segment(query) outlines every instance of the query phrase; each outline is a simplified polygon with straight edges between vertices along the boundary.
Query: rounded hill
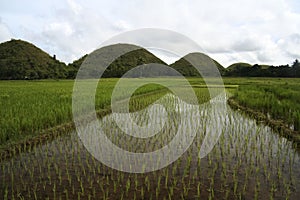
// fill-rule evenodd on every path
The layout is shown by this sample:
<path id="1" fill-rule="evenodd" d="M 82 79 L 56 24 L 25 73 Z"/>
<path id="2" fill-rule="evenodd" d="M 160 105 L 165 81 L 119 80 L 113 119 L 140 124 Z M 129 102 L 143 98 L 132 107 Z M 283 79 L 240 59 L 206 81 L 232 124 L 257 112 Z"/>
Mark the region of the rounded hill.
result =
<path id="1" fill-rule="evenodd" d="M 69 69 L 64 63 L 57 60 L 55 55 L 51 56 L 39 48 L 34 45 L 30 43 L 25 41 L 12 39 L 12 40 L 5 42 L 0 44 L 0 79 L 8 79 L 6 80 L 15 79 L 35 79 L 58 78 L 68 78 L 69 73 Z"/>

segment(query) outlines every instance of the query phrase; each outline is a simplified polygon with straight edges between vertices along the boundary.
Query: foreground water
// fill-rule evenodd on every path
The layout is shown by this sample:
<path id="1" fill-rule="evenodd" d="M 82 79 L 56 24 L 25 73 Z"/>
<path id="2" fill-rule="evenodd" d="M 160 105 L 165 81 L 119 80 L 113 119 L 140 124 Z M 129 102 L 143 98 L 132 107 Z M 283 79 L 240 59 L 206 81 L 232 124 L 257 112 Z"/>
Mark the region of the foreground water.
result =
<path id="1" fill-rule="evenodd" d="M 146 173 L 128 173 L 124 171 L 128 171 L 117 155 L 117 151 L 103 148 L 98 148 L 90 154 L 93 149 L 88 147 L 101 143 L 95 133 L 84 138 L 92 129 L 80 133 L 74 132 L 33 148 L 30 152 L 25 152 L 10 159 L 0 162 L 1 172 L 0 194 L 6 199 L 141 199 L 265 199 L 297 199 L 300 195 L 300 160 L 299 151 L 294 147 L 293 143 L 273 132 L 269 127 L 262 125 L 225 105 L 217 106 L 212 102 L 197 107 L 190 105 L 171 95 L 167 95 L 157 102 L 165 106 L 155 106 L 150 109 L 137 112 L 130 115 L 133 121 L 127 121 L 124 113 L 108 115 L 98 122 L 101 126 L 107 138 L 114 144 L 127 152 L 137 153 L 158 151 L 166 146 L 171 147 L 165 153 L 172 154 L 157 160 L 141 160 L 129 159 L 129 155 L 124 155 L 122 159 L 127 160 L 128 168 L 138 170 L 142 166 Z M 103 164 L 96 159 L 99 153 L 104 155 L 114 163 L 115 170 Z M 173 162 L 169 165 L 163 166 L 154 172 L 148 172 L 159 164 Z M 96 130 L 94 122 L 90 122 L 87 126 Z M 177 134 L 184 136 L 174 141 L 173 139 Z M 141 126 L 146 127 L 142 133 L 138 131 Z M 123 172 L 118 170 L 117 164 L 121 164 Z M 190 145 L 185 152 L 185 144 Z M 137 136 L 146 136 L 138 139 Z M 150 129 L 153 133 L 146 132 Z M 204 138 L 210 136 L 208 140 Z"/>

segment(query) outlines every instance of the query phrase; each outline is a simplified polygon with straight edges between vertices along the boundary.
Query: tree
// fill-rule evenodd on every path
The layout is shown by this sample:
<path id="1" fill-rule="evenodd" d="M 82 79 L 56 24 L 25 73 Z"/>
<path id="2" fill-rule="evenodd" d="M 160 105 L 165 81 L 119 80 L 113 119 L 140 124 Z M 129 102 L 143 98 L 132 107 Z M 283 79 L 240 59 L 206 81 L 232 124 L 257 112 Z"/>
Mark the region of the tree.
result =
<path id="1" fill-rule="evenodd" d="M 295 78 L 296 77 L 300 77 L 300 64 L 297 58 L 293 63 L 292 68 L 292 72 Z"/>
<path id="2" fill-rule="evenodd" d="M 292 67 L 295 68 L 299 68 L 300 66 L 300 64 L 297 58 L 293 63 Z"/>

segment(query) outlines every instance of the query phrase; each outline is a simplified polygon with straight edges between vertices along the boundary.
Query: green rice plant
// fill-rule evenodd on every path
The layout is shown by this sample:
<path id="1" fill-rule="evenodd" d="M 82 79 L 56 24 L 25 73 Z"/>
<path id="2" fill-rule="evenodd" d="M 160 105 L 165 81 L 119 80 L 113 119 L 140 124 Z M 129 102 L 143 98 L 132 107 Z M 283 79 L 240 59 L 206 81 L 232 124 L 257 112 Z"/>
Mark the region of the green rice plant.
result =
<path id="1" fill-rule="evenodd" d="M 145 198 L 145 194 L 144 187 L 142 185 L 140 190 L 141 194 L 141 199 L 144 199 Z"/>
<path id="2" fill-rule="evenodd" d="M 158 187 L 157 187 L 155 191 L 156 198 L 157 200 L 160 193 L 160 191 Z"/>
<path id="3" fill-rule="evenodd" d="M 42 133 L 46 129 L 72 121 L 72 92 L 74 81 L 69 80 L 51 81 L 1 81 L 0 88 L 1 94 L 6 94 L 7 98 L 0 98 L 1 109 L 0 113 L 0 117 L 5 120 L 0 122 L 0 146 L 4 146 L 8 143 L 17 142 L 23 139 L 33 137 Z M 110 105 L 110 98 L 115 85 L 118 79 L 101 79 L 98 84 L 105 88 L 98 88 L 96 95 L 96 109 L 103 109 Z M 138 95 L 162 89 L 162 86 L 150 84 L 137 91 L 134 95 Z M 26 149 L 26 145 L 24 145 L 24 152 Z M 130 85 L 125 87 L 131 87 Z"/>
<path id="4" fill-rule="evenodd" d="M 131 182 L 130 179 L 127 179 L 126 186 L 126 194 L 125 192 L 126 196 L 128 196 L 128 193 L 131 186 Z"/>
<path id="5" fill-rule="evenodd" d="M 6 186 L 5 189 L 3 197 L 4 200 L 8 200 L 8 188 Z"/>
<path id="6" fill-rule="evenodd" d="M 66 196 L 66 199 L 69 199 L 69 193 L 67 189 L 65 189 L 64 192 Z"/>

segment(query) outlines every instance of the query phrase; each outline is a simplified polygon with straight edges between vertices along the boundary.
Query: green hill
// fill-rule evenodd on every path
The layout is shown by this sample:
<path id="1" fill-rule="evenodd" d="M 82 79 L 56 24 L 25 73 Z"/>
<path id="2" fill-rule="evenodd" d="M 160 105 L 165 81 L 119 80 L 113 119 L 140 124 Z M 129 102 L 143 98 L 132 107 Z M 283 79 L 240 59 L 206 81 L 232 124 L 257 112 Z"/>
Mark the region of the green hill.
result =
<path id="1" fill-rule="evenodd" d="M 102 76 L 103 77 L 120 77 L 128 71 L 133 68 L 143 64 L 155 63 L 162 64 L 166 65 L 167 64 L 145 49 L 141 48 L 127 53 L 114 60 L 105 71 Z M 73 69 L 78 70 L 88 55 L 86 55 L 75 61 L 73 63 L 69 64 L 70 68 L 75 68 Z M 126 48 L 129 46 L 127 44 L 117 44 L 113 46 L 121 49 Z M 149 75 L 153 75 L 153 76 L 157 75 L 156 73 L 150 70 L 146 72 Z"/>
<path id="2" fill-rule="evenodd" d="M 184 76 L 191 77 L 193 76 L 200 77 L 200 75 L 196 68 L 192 66 L 192 64 L 187 60 L 192 59 L 198 63 L 200 63 L 200 66 L 207 67 L 211 67 L 211 65 L 210 61 L 213 61 L 215 65 L 218 69 L 221 75 L 223 75 L 225 72 L 225 68 L 220 64 L 216 61 L 212 59 L 210 60 L 208 60 L 206 56 L 203 57 L 204 54 L 198 53 L 190 53 L 169 66 L 175 69 L 179 72 Z"/>
<path id="3" fill-rule="evenodd" d="M 58 78 L 68 78 L 70 69 L 63 63 L 57 60 L 54 55 L 53 58 L 47 53 L 28 42 L 20 40 L 15 40 L 14 39 L 0 44 L 0 79 L 35 79 Z"/>
<path id="4" fill-rule="evenodd" d="M 226 75 L 231 76 L 242 76 L 247 73 L 248 73 L 249 69 L 253 66 L 247 63 L 235 63 L 231 65 L 226 69 Z"/>
<path id="5" fill-rule="evenodd" d="M 241 63 L 235 63 L 230 65 L 227 69 L 227 71 L 235 71 L 240 70 L 244 68 L 248 68 L 253 66 L 252 65 L 247 63 L 243 63 L 239 62 Z"/>

